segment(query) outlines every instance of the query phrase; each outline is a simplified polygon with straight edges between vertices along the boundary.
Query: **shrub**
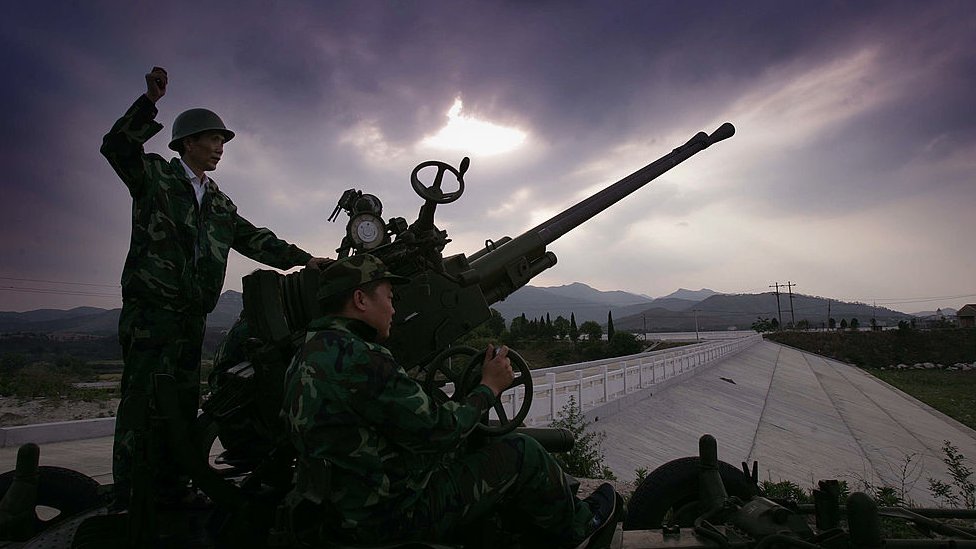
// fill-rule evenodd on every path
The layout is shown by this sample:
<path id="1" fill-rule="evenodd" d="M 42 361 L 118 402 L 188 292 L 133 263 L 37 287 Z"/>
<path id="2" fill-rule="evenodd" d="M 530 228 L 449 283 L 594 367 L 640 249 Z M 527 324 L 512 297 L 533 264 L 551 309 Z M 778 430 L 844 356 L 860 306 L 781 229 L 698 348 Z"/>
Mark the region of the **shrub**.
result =
<path id="1" fill-rule="evenodd" d="M 615 332 L 611 338 L 607 345 L 607 357 L 613 357 L 626 356 L 640 353 L 642 349 L 642 344 L 633 333 L 626 332 Z"/>
<path id="2" fill-rule="evenodd" d="M 574 351 L 570 346 L 561 345 L 559 346 L 551 346 L 546 353 L 546 358 L 551 365 L 555 365 L 570 364 L 576 359 L 576 355 Z"/>
<path id="3" fill-rule="evenodd" d="M 759 484 L 760 493 L 765 497 L 772 499 L 785 500 L 800 503 L 808 503 L 812 501 L 810 494 L 802 489 L 798 484 L 788 480 L 775 482 L 768 480 L 764 480 Z"/>
<path id="4" fill-rule="evenodd" d="M 966 459 L 950 441 L 945 440 L 942 450 L 943 454 L 942 462 L 945 463 L 952 483 L 946 483 L 930 478 L 928 479 L 930 491 L 936 498 L 953 507 L 961 505 L 968 509 L 976 509 L 976 486 L 972 480 L 973 470 L 966 464 Z"/>
<path id="5" fill-rule="evenodd" d="M 597 432 L 589 431 L 590 422 L 588 422 L 576 402 L 575 397 L 570 396 L 570 400 L 561 410 L 550 426 L 556 428 L 563 428 L 568 430 L 573 434 L 575 441 L 574 447 L 568 452 L 553 454 L 566 473 L 579 477 L 615 480 L 615 475 L 604 463 L 605 456 L 602 450 L 602 444 L 606 437 L 606 433 L 602 431 Z"/>
<path id="6" fill-rule="evenodd" d="M 58 396 L 67 393 L 70 388 L 70 380 L 63 370 L 58 369 L 47 363 L 39 362 L 21 368 L 15 372 L 0 372 L 0 393 L 4 396 L 15 396 L 23 398 L 29 398 L 53 396 Z"/>

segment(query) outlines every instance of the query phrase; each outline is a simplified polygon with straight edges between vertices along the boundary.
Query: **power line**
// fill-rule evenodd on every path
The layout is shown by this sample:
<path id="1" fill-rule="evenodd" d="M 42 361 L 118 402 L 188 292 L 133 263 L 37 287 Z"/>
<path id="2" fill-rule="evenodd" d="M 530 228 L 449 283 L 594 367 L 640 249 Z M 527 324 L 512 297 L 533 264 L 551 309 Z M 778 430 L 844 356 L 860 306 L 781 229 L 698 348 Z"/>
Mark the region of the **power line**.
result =
<path id="1" fill-rule="evenodd" d="M 120 297 L 121 293 L 111 294 L 88 292 L 54 289 L 33 288 L 5 286 L 0 288 L 0 291 L 7 291 L 19 293 L 32 293 L 41 294 L 64 295 L 76 296 L 99 297 Z"/>
<path id="2" fill-rule="evenodd" d="M 36 282 L 52 284 L 77 285 L 86 286 L 91 286 L 113 288 L 121 288 L 121 284 L 111 284 L 91 283 L 47 280 L 41 279 L 15 278 L 11 277 L 4 277 L 0 276 L 0 280 L 5 280 L 23 282 Z"/>
<path id="3" fill-rule="evenodd" d="M 778 324 L 780 326 L 782 326 L 781 310 L 780 301 L 779 283 L 775 281 L 773 285 L 768 287 L 775 288 L 775 293 L 777 302 Z"/>
<path id="4" fill-rule="evenodd" d="M 788 281 L 787 285 L 789 293 L 790 306 L 791 314 L 791 326 L 795 327 L 796 322 L 795 319 L 795 315 L 793 305 L 793 300 L 792 287 L 797 285 L 790 282 L 792 281 Z"/>
<path id="5" fill-rule="evenodd" d="M 910 298 L 886 300 L 882 299 L 875 300 L 883 305 L 888 304 L 895 304 L 916 303 L 936 301 L 951 299 L 956 299 L 976 297 L 976 294 L 967 294 L 965 295 L 939 296 L 934 297 L 914 298 Z"/>

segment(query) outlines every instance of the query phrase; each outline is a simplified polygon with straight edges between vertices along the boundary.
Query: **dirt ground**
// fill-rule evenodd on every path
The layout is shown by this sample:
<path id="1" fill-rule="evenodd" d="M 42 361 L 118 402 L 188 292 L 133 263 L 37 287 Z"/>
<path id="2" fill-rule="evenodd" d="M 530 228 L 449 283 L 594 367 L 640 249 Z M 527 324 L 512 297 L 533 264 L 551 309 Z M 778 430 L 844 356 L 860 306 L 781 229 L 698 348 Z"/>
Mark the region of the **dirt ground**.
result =
<path id="1" fill-rule="evenodd" d="M 4 427 L 97 418 L 114 416 L 119 402 L 118 398 L 88 401 L 76 400 L 66 400 L 54 398 L 26 399 L 11 397 L 0 397 L 0 427 Z"/>
<path id="2" fill-rule="evenodd" d="M 616 491 L 622 495 L 625 500 L 629 499 L 636 487 L 633 483 L 621 481 L 610 481 L 599 479 L 590 479 L 580 478 L 580 487 L 577 493 L 577 497 L 584 498 L 589 495 L 604 482 L 608 482 L 615 487 Z"/>

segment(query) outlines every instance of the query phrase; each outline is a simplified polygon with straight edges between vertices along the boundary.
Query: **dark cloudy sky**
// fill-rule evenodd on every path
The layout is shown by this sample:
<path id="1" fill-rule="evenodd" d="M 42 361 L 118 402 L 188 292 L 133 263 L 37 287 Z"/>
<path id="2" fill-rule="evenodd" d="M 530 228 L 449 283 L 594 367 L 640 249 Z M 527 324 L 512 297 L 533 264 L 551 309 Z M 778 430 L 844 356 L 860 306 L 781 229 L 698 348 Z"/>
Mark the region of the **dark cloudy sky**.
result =
<path id="1" fill-rule="evenodd" d="M 71 2 L 43 1 L 10 3 L 0 24 L 2 198 L 0 202 L 0 310 L 120 305 L 118 281 L 129 238 L 129 195 L 97 150 L 104 132 L 145 88 L 143 75 L 155 64 L 167 68 L 171 82 L 157 117 L 166 127 L 146 148 L 165 155 L 172 120 L 182 109 L 212 107 L 236 133 L 213 177 L 246 217 L 317 255 L 333 255 L 345 226 L 325 222 L 342 190 L 354 187 L 379 195 L 386 205 L 384 216 L 415 218 L 421 202 L 408 185 L 411 168 L 423 160 L 472 158 L 463 198 L 438 210 L 438 224 L 454 238 L 447 253 L 472 253 L 488 238 L 518 234 L 590 193 L 665 154 L 700 130 L 711 131 L 727 120 L 737 125 L 737 136 L 699 154 L 552 246 L 560 264 L 533 281 L 534 285 L 574 283 L 660 296 L 682 287 L 754 293 L 791 280 L 800 293 L 868 302 L 910 312 L 976 301 L 976 1 L 513 2 Z M 238 255 L 230 263 L 225 289 L 240 289 L 240 276 L 259 266 Z M 443 133 L 473 126 L 475 134 Z"/>

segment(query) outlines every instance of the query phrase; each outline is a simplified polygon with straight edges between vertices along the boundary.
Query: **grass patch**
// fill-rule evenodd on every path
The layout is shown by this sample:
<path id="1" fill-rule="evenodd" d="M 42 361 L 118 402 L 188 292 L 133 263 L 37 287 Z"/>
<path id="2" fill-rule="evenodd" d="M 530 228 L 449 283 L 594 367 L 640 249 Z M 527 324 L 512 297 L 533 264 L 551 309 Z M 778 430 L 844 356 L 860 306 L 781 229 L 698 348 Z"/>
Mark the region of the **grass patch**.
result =
<path id="1" fill-rule="evenodd" d="M 871 374 L 971 428 L 976 429 L 976 371 L 967 372 L 934 370 L 887 370 L 865 369 Z"/>
<path id="2" fill-rule="evenodd" d="M 976 329 L 960 329 L 927 331 L 908 329 L 901 329 L 882 332 L 779 332 L 765 335 L 771 340 L 858 366 L 869 373 L 971 428 L 976 429 L 976 371 L 924 370 L 894 370 L 881 368 L 902 363 L 907 364 L 929 362 L 952 365 L 958 362 L 971 364 L 976 358 Z"/>

